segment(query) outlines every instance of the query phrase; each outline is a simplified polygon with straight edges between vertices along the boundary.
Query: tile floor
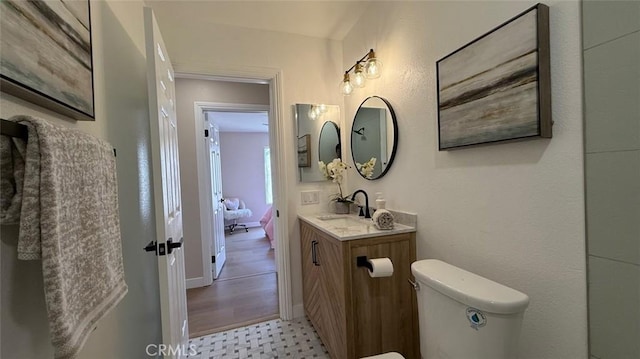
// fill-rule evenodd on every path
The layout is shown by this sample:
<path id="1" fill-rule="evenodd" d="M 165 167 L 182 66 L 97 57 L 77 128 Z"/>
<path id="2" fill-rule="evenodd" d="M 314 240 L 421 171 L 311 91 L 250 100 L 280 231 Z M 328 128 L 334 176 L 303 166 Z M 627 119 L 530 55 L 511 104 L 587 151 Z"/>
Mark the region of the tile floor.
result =
<path id="1" fill-rule="evenodd" d="M 282 321 L 278 319 L 201 337 L 191 339 L 189 344 L 197 346 L 196 353 L 188 358 L 201 359 L 236 358 L 240 359 L 251 358 L 294 358 L 298 359 L 307 358 L 330 358 L 307 318 L 290 321 Z"/>

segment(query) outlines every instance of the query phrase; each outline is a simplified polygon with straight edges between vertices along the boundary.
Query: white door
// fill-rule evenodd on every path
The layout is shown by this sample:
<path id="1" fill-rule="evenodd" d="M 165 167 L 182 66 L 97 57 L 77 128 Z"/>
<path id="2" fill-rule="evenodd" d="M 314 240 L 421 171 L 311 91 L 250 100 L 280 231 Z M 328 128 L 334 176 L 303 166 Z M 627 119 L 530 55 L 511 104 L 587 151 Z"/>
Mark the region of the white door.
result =
<path id="1" fill-rule="evenodd" d="M 163 343 L 168 347 L 165 358 L 184 358 L 188 353 L 188 334 L 185 275 L 184 268 L 184 254 L 181 246 L 183 239 L 180 184 L 175 99 L 175 87 L 172 67 L 155 18 L 151 9 L 145 7 L 144 15 L 147 61 L 148 88 L 150 108 L 150 120 L 154 197 L 155 205 L 160 295 Z"/>
<path id="2" fill-rule="evenodd" d="M 212 236 L 211 245 L 211 253 L 214 264 L 213 268 L 213 278 L 217 279 L 226 260 L 226 253 L 224 227 L 222 183 L 219 131 L 217 127 L 209 120 L 208 115 L 205 118 L 205 126 L 208 130 L 208 137 L 204 137 L 207 144 L 208 159 L 211 182 L 211 214 L 212 212 L 211 229 Z"/>

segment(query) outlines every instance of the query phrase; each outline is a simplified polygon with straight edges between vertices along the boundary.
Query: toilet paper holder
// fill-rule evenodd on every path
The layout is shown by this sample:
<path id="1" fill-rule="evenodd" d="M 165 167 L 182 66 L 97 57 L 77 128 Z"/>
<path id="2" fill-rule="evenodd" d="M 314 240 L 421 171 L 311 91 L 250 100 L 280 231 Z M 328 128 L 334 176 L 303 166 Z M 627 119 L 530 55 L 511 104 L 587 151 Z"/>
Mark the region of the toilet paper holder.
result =
<path id="1" fill-rule="evenodd" d="M 373 271 L 373 267 L 372 265 L 368 260 L 367 256 L 358 256 L 356 259 L 357 268 L 358 267 L 366 267 L 369 271 Z"/>

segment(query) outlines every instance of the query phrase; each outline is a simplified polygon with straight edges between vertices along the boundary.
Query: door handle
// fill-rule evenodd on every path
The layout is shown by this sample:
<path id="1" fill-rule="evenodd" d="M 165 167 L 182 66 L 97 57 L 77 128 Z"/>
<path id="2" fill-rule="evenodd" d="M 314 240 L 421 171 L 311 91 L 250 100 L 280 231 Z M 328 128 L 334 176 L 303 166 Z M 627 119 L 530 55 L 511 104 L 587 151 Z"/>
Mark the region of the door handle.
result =
<path id="1" fill-rule="evenodd" d="M 319 266 L 320 265 L 317 258 L 317 251 L 316 247 L 318 243 L 318 241 L 314 241 L 316 240 L 312 241 L 312 261 L 315 266 Z"/>
<path id="2" fill-rule="evenodd" d="M 171 254 L 175 248 L 179 248 L 182 246 L 183 242 L 183 238 L 181 237 L 179 241 L 175 242 L 173 242 L 172 238 L 169 238 L 167 241 L 167 250 L 168 254 Z"/>
<path id="3" fill-rule="evenodd" d="M 157 256 L 158 252 L 158 248 L 157 243 L 156 241 L 152 241 L 146 246 L 142 248 L 147 252 L 154 252 Z"/>

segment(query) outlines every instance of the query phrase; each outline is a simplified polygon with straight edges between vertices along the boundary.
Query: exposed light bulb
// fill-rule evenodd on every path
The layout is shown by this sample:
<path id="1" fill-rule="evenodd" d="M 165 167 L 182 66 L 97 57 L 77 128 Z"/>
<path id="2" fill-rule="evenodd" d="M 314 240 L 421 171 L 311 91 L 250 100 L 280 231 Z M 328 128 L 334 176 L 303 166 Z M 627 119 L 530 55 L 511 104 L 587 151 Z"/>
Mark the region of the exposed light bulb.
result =
<path id="1" fill-rule="evenodd" d="M 327 108 L 326 104 L 322 104 L 318 105 L 318 107 L 321 113 L 325 113 L 327 112 Z"/>
<path id="2" fill-rule="evenodd" d="M 356 87 L 360 88 L 364 87 L 366 81 L 365 76 L 363 72 L 363 67 L 358 62 L 355 66 L 353 81 L 353 86 Z"/>
<path id="3" fill-rule="evenodd" d="M 347 96 L 351 94 L 353 91 L 353 86 L 350 81 L 349 74 L 345 72 L 343 80 L 340 84 L 340 87 L 342 94 Z"/>
<path id="4" fill-rule="evenodd" d="M 308 117 L 312 120 L 316 120 L 317 118 L 317 112 L 315 108 L 315 106 L 311 105 L 308 112 Z"/>
<path id="5" fill-rule="evenodd" d="M 366 78 L 371 79 L 380 77 L 381 73 L 382 66 L 382 62 L 376 58 L 374 50 L 370 50 L 367 62 L 365 66 L 365 74 Z"/>

